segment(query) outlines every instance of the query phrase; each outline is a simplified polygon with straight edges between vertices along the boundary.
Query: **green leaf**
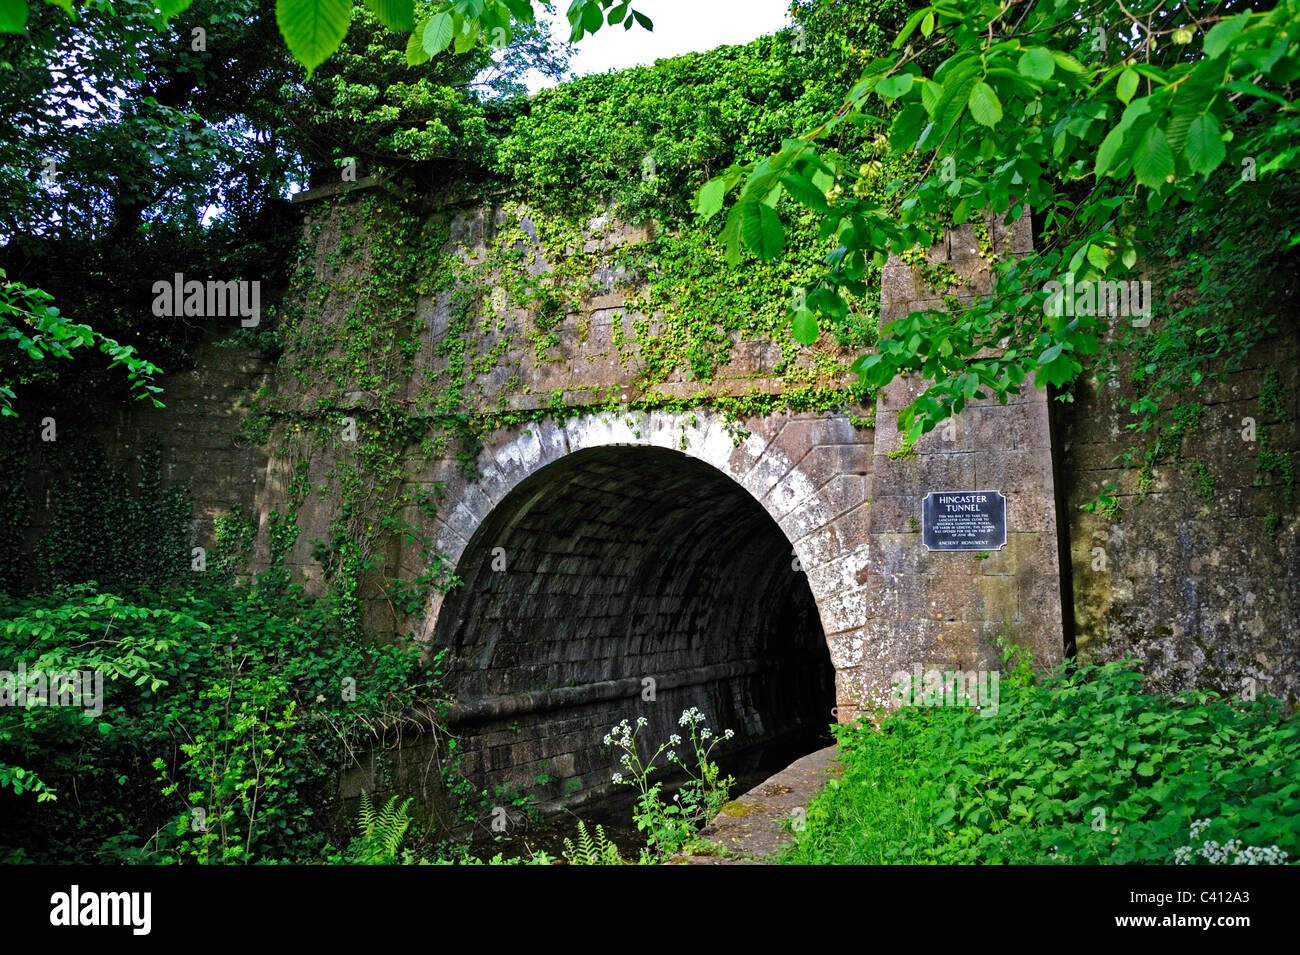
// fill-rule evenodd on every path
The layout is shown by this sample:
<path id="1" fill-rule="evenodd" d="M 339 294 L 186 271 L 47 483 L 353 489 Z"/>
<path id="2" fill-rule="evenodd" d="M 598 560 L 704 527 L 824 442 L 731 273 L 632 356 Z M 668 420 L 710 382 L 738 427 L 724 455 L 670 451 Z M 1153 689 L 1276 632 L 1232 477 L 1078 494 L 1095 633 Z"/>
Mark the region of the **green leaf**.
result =
<path id="1" fill-rule="evenodd" d="M 1139 183 L 1153 190 L 1165 184 L 1166 179 L 1174 173 L 1174 158 L 1163 130 L 1158 126 L 1152 126 L 1145 134 L 1138 146 L 1134 158 L 1134 172 Z"/>
<path id="2" fill-rule="evenodd" d="M 791 174 L 782 177 L 781 182 L 797 201 L 815 211 L 824 213 L 830 210 L 823 191 L 819 189 L 807 180 L 799 176 Z"/>
<path id="3" fill-rule="evenodd" d="M 1083 74 L 1087 72 L 1086 68 L 1072 55 L 1052 50 L 1051 55 L 1057 67 L 1068 72 L 1076 74 Z"/>
<path id="4" fill-rule="evenodd" d="M 932 81 L 921 82 L 921 104 L 926 114 L 932 117 L 941 99 L 943 91 L 942 84 Z M 913 109 L 910 105 L 907 109 Z"/>
<path id="5" fill-rule="evenodd" d="M 925 109 L 920 105 L 912 103 L 898 113 L 890 129 L 889 136 L 891 149 L 898 153 L 913 150 L 916 146 L 921 126 L 927 114 Z M 926 92 L 937 84 L 929 83 L 922 88 L 923 98 Z"/>
<path id="6" fill-rule="evenodd" d="M 350 0 L 276 0 L 276 19 L 281 34 L 294 58 L 307 68 L 308 76 L 335 51 L 342 42 L 349 27 L 353 9 Z"/>
<path id="7" fill-rule="evenodd" d="M 382 24 L 391 30 L 404 33 L 410 33 L 414 28 L 414 7 L 413 0 L 365 0 L 366 6 L 376 14 Z"/>
<path id="8" fill-rule="evenodd" d="M 818 337 L 818 325 L 815 317 L 810 311 L 801 309 L 795 312 L 792 321 L 792 333 L 796 342 L 803 345 L 812 345 Z"/>
<path id="9" fill-rule="evenodd" d="M 77 17 L 72 0 L 46 0 L 46 2 L 56 6 L 63 10 L 69 17 L 75 21 Z"/>
<path id="10" fill-rule="evenodd" d="M 1091 243 L 1087 248 L 1086 256 L 1088 261 L 1100 270 L 1105 271 L 1109 264 L 1103 248 Z"/>
<path id="11" fill-rule="evenodd" d="M 192 0 L 155 0 L 155 5 L 165 18 L 170 18 L 182 12 L 191 5 Z"/>
<path id="12" fill-rule="evenodd" d="M 1042 47 L 1035 47 L 1024 51 L 1018 61 L 1018 69 L 1021 74 L 1032 79 L 1043 81 L 1051 77 L 1055 69 L 1055 64 L 1050 51 Z"/>
<path id="13" fill-rule="evenodd" d="M 721 178 L 716 178 L 708 181 L 699 191 L 697 202 L 697 211 L 706 221 L 718 212 L 722 207 L 726 191 L 725 181 Z"/>
<path id="14" fill-rule="evenodd" d="M 1250 19 L 1251 15 L 1250 11 L 1244 11 L 1236 16 L 1218 23 L 1207 33 L 1203 42 L 1203 48 L 1206 56 L 1210 58 L 1216 58 L 1222 54 L 1242 31 Z"/>
<path id="15" fill-rule="evenodd" d="M 504 0 L 505 4 L 516 20 L 530 24 L 535 22 L 535 13 L 532 6 L 531 0 Z"/>
<path id="16" fill-rule="evenodd" d="M 1131 100 L 1138 86 L 1140 76 L 1134 69 L 1127 69 L 1121 73 L 1117 82 L 1117 97 L 1126 104 Z"/>
<path id="17" fill-rule="evenodd" d="M 924 18 L 929 12 L 927 8 L 923 8 L 913 12 L 895 38 L 890 47 L 896 49 L 900 48 L 921 23 Z"/>
<path id="18" fill-rule="evenodd" d="M 878 94 L 889 99 L 897 98 L 910 90 L 914 82 L 914 76 L 909 73 L 900 73 L 880 80 L 874 89 Z"/>
<path id="19" fill-rule="evenodd" d="M 1067 355 L 1059 355 L 1047 365 L 1043 366 L 1035 376 L 1036 386 L 1041 387 L 1043 382 L 1053 385 L 1059 386 L 1070 380 L 1081 367 L 1080 365 Z"/>
<path id="20" fill-rule="evenodd" d="M 1139 134 L 1150 119 L 1142 119 L 1150 113 L 1150 98 L 1144 97 L 1133 102 L 1127 107 L 1119 124 L 1106 135 L 1098 151 L 1095 168 L 1095 173 L 1098 178 L 1108 173 L 1119 174 L 1136 148 L 1139 140 Z"/>
<path id="21" fill-rule="evenodd" d="M 422 34 L 422 47 L 431 56 L 435 56 L 444 51 L 450 44 L 454 35 L 454 23 L 452 15 L 448 13 L 443 13 L 429 20 Z"/>
<path id="22" fill-rule="evenodd" d="M 406 61 L 408 66 L 417 66 L 429 61 L 431 57 L 423 47 L 422 38 L 425 25 L 424 20 L 416 23 L 411 34 L 407 37 L 406 50 Z"/>
<path id="23" fill-rule="evenodd" d="M 1214 117 L 1207 114 L 1197 116 L 1190 125 L 1183 153 L 1189 164 L 1196 173 L 1209 173 L 1219 166 L 1226 157 L 1226 150 L 1223 143 L 1218 123 Z"/>
<path id="24" fill-rule="evenodd" d="M 28 5 L 27 0 L 0 0 L 0 33 L 20 33 L 24 31 L 28 16 Z"/>
<path id="25" fill-rule="evenodd" d="M 1063 345 L 1059 343 L 1046 349 L 1038 356 L 1037 363 L 1040 365 L 1046 365 L 1053 361 L 1062 353 Z"/>
<path id="26" fill-rule="evenodd" d="M 1237 92 L 1242 92 L 1254 96 L 1268 99 L 1289 110 L 1292 106 L 1287 100 L 1275 93 L 1265 90 L 1253 83 L 1243 80 L 1237 80 L 1225 85 L 1225 89 Z"/>
<path id="27" fill-rule="evenodd" d="M 983 126 L 993 127 L 1003 116 L 1002 107 L 992 87 L 980 80 L 971 90 L 968 102 L 972 117 Z"/>
<path id="28" fill-rule="evenodd" d="M 741 235 L 746 246 L 763 260 L 769 260 L 778 256 L 784 247 L 784 228 L 777 213 L 769 206 L 760 202 L 749 202 L 742 208 Z"/>
<path id="29" fill-rule="evenodd" d="M 739 263 L 740 257 L 740 230 L 742 203 L 737 203 L 732 207 L 720 238 L 724 245 L 724 261 L 728 264 L 733 266 Z"/>
<path id="30" fill-rule="evenodd" d="M 977 81 L 976 75 L 973 71 L 959 78 L 951 77 L 945 82 L 944 94 L 936 108 L 935 118 L 939 125 L 938 132 L 941 138 L 946 136 L 960 118 L 961 114 L 966 108 L 971 91 Z"/>

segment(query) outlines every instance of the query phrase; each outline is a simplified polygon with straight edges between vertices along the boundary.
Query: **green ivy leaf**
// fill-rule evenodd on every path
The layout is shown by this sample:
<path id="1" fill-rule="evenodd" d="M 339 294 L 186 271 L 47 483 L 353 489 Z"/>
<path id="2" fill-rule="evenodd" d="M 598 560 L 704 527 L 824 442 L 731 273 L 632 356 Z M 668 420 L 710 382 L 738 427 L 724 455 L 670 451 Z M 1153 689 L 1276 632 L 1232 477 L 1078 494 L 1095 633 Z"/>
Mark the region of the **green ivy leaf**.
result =
<path id="1" fill-rule="evenodd" d="M 350 0 L 276 0 L 276 19 L 281 34 L 294 58 L 306 67 L 308 76 L 339 47 L 347 33 L 353 10 Z"/>

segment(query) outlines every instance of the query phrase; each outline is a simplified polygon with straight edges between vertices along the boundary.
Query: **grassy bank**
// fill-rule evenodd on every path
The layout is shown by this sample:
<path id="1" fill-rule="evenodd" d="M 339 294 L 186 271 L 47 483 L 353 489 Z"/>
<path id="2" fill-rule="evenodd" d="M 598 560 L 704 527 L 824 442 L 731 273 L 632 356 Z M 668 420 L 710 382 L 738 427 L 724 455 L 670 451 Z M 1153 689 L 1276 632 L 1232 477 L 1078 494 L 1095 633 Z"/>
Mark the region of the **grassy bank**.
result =
<path id="1" fill-rule="evenodd" d="M 1004 674 L 996 714 L 965 707 L 908 707 L 838 731 L 844 772 L 809 807 L 806 823 L 783 859 L 787 864 L 958 863 L 1228 863 L 1295 862 L 1300 855 L 1300 721 L 1276 700 L 1230 701 L 1205 696 L 1170 698 L 1143 694 L 1143 677 L 1121 662 L 1059 671 L 1037 682 L 1025 668 Z"/>

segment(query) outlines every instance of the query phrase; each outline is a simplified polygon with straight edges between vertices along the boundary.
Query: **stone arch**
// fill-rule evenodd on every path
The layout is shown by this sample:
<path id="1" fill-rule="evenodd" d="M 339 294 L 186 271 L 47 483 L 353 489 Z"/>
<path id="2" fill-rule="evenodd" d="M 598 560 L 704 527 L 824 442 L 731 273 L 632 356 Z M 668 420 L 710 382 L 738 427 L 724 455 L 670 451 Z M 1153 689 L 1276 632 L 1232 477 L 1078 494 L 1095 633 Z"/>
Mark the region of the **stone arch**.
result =
<path id="1" fill-rule="evenodd" d="M 431 602 L 422 633 L 429 646 L 454 650 L 452 683 L 460 701 L 452 719 L 477 725 L 470 769 L 507 782 L 510 770 L 549 757 L 552 773 L 580 781 L 585 793 L 600 789 L 610 770 L 589 749 L 618 717 L 634 715 L 646 677 L 654 678 L 668 705 L 641 706 L 661 739 L 671 732 L 678 711 L 694 699 L 709 700 L 746 744 L 758 745 L 826 729 L 835 695 L 831 665 L 818 678 L 814 661 L 841 666 L 826 649 L 832 635 L 844 636 L 846 612 L 865 561 L 865 537 L 846 544 L 844 513 L 865 505 L 871 447 L 842 415 L 790 415 L 755 419 L 743 428 L 708 414 L 653 413 L 633 418 L 591 415 L 498 433 L 480 455 L 481 478 L 448 497 L 434 540 L 465 585 Z M 509 717 L 560 711 L 582 709 L 582 718 L 554 719 L 543 740 Z M 583 619 L 564 619 L 568 607 L 583 608 Z M 504 561 L 505 571 L 491 569 L 494 556 Z"/>

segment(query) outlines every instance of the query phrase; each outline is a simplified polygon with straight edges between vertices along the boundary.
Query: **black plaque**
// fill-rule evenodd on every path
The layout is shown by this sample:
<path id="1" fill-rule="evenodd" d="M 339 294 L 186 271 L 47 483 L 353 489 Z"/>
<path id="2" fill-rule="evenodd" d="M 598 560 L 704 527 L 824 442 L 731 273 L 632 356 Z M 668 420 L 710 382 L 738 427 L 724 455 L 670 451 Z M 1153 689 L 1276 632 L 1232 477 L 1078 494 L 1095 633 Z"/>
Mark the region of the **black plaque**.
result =
<path id="1" fill-rule="evenodd" d="M 927 494 L 923 501 L 923 542 L 927 549 L 939 551 L 976 551 L 999 550 L 1006 544 L 1006 498 L 998 491 L 940 491 Z"/>

